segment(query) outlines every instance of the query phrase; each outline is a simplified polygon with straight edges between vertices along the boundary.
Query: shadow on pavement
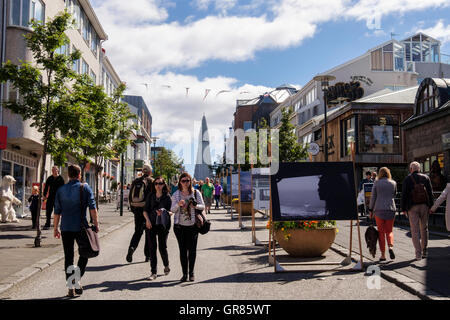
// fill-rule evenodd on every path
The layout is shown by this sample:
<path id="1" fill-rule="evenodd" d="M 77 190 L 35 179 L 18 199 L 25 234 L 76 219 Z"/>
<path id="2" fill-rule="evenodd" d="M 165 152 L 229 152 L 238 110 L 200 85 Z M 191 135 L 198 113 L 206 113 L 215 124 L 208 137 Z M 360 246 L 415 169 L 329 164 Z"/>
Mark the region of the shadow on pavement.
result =
<path id="1" fill-rule="evenodd" d="M 448 262 L 450 257 L 450 246 L 442 247 L 428 248 L 428 254 L 426 260 L 426 287 L 431 289 L 448 297 L 450 297 L 450 277 L 449 266 Z"/>
<path id="2" fill-rule="evenodd" d="M 22 235 L 0 235 L 0 240 L 15 240 L 19 239 L 34 238 L 34 236 Z"/>
<path id="3" fill-rule="evenodd" d="M 174 286 L 181 283 L 179 280 L 163 281 L 159 281 L 158 278 L 152 281 L 145 280 L 146 278 L 139 279 L 130 281 L 105 281 L 101 283 L 97 284 L 91 284 L 83 286 L 85 290 L 101 288 L 100 292 L 107 292 L 120 291 L 125 290 L 138 291 L 142 289 L 154 287 L 167 287 Z"/>

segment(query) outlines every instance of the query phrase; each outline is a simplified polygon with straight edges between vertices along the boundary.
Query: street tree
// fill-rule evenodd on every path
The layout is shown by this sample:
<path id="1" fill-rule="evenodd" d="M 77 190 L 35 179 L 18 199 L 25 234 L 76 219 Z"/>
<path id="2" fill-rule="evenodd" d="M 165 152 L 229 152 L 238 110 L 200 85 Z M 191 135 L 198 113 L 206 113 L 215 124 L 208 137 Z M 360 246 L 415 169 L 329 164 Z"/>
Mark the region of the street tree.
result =
<path id="1" fill-rule="evenodd" d="M 157 155 L 154 164 L 153 172 L 154 170 L 154 176 L 163 176 L 166 181 L 170 181 L 171 178 L 178 174 L 183 167 L 183 160 L 178 157 L 173 151 L 168 149 L 164 147 L 161 147 L 161 151 Z"/>
<path id="2" fill-rule="evenodd" d="M 307 148 L 301 144 L 297 142 L 297 137 L 295 133 L 295 126 L 291 122 L 291 118 L 294 111 L 290 108 L 286 108 L 282 111 L 281 126 L 279 132 L 279 139 L 278 143 L 279 153 L 279 162 L 296 162 L 304 160 L 307 158 Z"/>
<path id="3" fill-rule="evenodd" d="M 4 106 L 22 117 L 24 121 L 29 120 L 31 125 L 42 135 L 42 160 L 39 181 L 43 186 L 46 164 L 46 156 L 54 149 L 53 145 L 58 139 L 60 135 L 65 135 L 70 129 L 74 117 L 68 104 L 68 99 L 70 84 L 75 78 L 76 74 L 71 68 L 73 62 L 80 59 L 81 53 L 77 50 L 69 54 L 58 53 L 58 49 L 70 43 L 65 33 L 74 22 L 69 13 L 65 12 L 59 14 L 53 19 L 44 24 L 38 21 L 32 20 L 30 24 L 33 31 L 24 35 L 28 49 L 32 52 L 34 61 L 20 61 L 20 66 L 8 61 L 0 69 L 0 79 L 2 83 L 9 81 L 11 88 L 19 93 L 19 99 L 10 99 L 2 102 Z M 40 210 L 38 211 L 37 220 L 37 235 L 35 239 L 35 246 L 39 248 L 41 240 L 41 233 L 39 223 Z M 41 207 L 42 187 L 39 192 L 39 200 L 38 207 Z"/>

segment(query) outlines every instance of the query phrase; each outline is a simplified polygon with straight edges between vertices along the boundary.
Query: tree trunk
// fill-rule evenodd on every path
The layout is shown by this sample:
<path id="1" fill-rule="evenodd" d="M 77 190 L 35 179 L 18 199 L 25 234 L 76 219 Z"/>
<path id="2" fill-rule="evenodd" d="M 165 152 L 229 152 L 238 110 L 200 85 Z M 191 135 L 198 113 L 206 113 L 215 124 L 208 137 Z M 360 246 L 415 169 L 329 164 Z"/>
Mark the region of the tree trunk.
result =
<path id="1" fill-rule="evenodd" d="M 42 205 L 43 188 L 45 172 L 46 163 L 46 159 L 48 144 L 48 137 L 47 139 L 46 134 L 45 132 L 44 139 L 43 153 L 42 158 L 43 156 L 41 167 L 39 183 L 40 187 L 39 186 L 38 208 L 36 220 L 36 226 L 37 232 L 34 244 L 35 246 L 36 247 L 40 247 L 41 237 L 40 220 L 40 216 Z"/>

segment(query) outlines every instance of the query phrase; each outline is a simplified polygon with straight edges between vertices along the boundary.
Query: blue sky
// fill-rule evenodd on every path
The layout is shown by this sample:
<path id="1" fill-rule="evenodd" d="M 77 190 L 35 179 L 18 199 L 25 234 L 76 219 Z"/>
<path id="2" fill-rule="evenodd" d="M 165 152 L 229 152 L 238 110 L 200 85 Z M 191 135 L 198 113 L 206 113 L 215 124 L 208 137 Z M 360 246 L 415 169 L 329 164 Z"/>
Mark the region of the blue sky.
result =
<path id="1" fill-rule="evenodd" d="M 143 95 L 153 117 L 153 134 L 162 137 L 158 144 L 170 147 L 186 145 L 180 148 L 193 150 L 190 145 L 197 142 L 199 125 L 202 115 L 206 115 L 215 143 L 213 147 L 213 161 L 223 148 L 223 135 L 231 124 L 236 99 L 252 98 L 285 83 L 301 86 L 307 83 L 313 76 L 354 58 L 391 38 L 391 31 L 399 41 L 420 30 L 442 41 L 441 53 L 450 54 L 450 0 L 333 0 L 188 0 L 184 1 L 162 0 L 90 0 L 109 38 L 104 44 L 108 56 L 122 80 L 128 84 L 128 94 Z M 190 157 L 183 153 L 187 169 L 192 173 L 196 151 Z M 216 96 L 221 89 L 229 92 Z M 206 89 L 211 90 L 205 99 Z M 148 83 L 148 89 L 141 83 Z M 247 90 L 249 94 L 239 94 Z"/>

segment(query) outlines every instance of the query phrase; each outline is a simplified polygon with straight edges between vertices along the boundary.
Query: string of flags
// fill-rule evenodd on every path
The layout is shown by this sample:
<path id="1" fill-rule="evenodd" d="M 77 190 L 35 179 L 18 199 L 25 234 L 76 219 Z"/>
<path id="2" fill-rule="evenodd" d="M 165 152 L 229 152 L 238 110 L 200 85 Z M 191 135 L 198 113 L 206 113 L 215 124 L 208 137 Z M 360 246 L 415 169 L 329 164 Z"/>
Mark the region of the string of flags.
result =
<path id="1" fill-rule="evenodd" d="M 217 92 L 215 96 L 217 98 L 219 95 L 233 92 L 230 90 L 221 90 Z M 213 90 L 209 89 L 205 89 L 204 95 L 203 97 L 203 101 L 205 101 L 207 97 L 210 93 Z M 185 89 L 185 97 L 187 98 L 189 95 L 190 87 L 184 87 Z M 173 86 L 169 85 L 162 85 L 159 87 L 166 89 L 171 90 Z M 151 83 L 141 83 L 141 85 L 145 86 L 147 91 L 149 90 L 150 84 Z M 238 93 L 241 94 L 249 94 L 252 92 L 246 91 L 242 91 Z"/>

